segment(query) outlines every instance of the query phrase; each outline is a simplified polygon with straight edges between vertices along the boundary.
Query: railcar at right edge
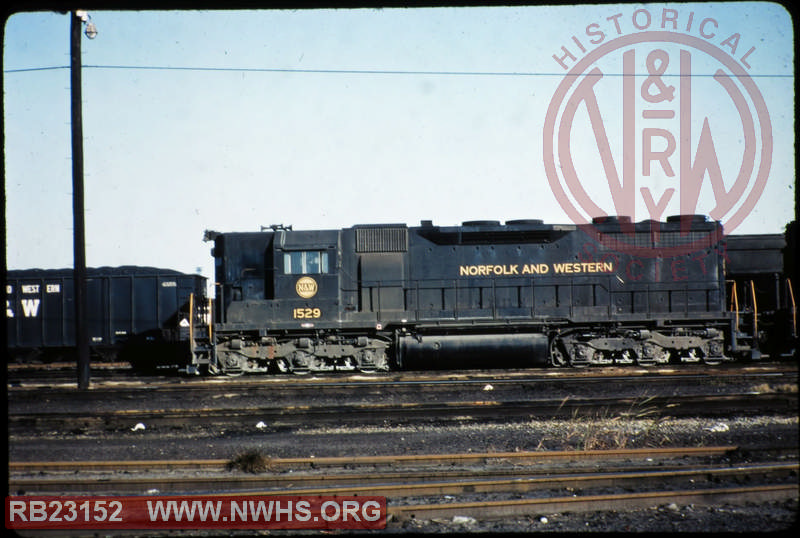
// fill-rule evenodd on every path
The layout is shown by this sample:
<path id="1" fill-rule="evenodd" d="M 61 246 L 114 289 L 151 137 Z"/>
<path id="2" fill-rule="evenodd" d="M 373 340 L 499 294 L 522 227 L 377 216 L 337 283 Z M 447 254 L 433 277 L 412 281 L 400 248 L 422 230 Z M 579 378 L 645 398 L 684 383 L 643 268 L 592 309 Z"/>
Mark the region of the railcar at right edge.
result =
<path id="1" fill-rule="evenodd" d="M 796 267 L 796 221 L 787 225 L 785 234 L 728 235 L 725 239 L 724 258 L 726 269 L 728 308 L 733 318 L 733 332 L 735 339 L 750 348 L 751 358 L 796 358 L 798 336 L 797 325 L 797 308 L 795 290 L 797 280 Z"/>

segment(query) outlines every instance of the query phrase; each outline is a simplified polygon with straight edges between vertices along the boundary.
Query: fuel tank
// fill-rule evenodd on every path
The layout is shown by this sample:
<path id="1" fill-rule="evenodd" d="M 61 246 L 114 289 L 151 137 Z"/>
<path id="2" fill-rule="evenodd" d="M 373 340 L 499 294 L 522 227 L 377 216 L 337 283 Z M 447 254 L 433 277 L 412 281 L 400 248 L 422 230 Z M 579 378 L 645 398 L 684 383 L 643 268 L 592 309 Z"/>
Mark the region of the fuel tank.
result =
<path id="1" fill-rule="evenodd" d="M 405 368 L 422 367 L 448 367 L 469 365 L 486 367 L 514 365 L 525 366 L 546 365 L 548 360 L 548 339 L 546 335 L 533 333 L 523 334 L 484 334 L 410 335 L 402 336 L 398 342 L 398 359 Z"/>

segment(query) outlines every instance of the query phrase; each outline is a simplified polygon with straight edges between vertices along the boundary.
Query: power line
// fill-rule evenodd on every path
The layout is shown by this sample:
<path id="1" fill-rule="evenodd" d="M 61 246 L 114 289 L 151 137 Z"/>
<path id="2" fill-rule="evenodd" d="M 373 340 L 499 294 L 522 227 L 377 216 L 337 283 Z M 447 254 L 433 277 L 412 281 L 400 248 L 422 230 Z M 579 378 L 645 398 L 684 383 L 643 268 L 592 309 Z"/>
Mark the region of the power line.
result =
<path id="1" fill-rule="evenodd" d="M 366 69 L 310 69 L 288 68 L 250 68 L 159 66 L 101 65 L 82 65 L 84 69 L 173 71 L 214 72 L 236 72 L 315 74 L 356 75 L 392 75 L 415 76 L 464 76 L 497 77 L 564 77 L 568 73 L 560 72 L 472 71 L 442 71 Z M 68 66 L 51 66 L 47 67 L 12 69 L 2 71 L 7 74 L 39 71 L 68 69 Z M 793 74 L 751 74 L 750 78 L 792 78 Z M 714 77 L 715 73 L 693 73 L 691 77 Z M 628 76 L 621 73 L 602 73 L 602 76 L 615 77 Z M 681 76 L 678 74 L 666 74 L 660 75 L 665 78 Z M 637 73 L 632 76 L 650 76 L 650 73 Z"/>
<path id="2" fill-rule="evenodd" d="M 26 68 L 17 69 L 13 69 L 3 70 L 3 73 L 11 73 L 32 72 L 36 71 L 59 70 L 64 70 L 69 69 L 69 66 L 52 66 L 50 67 Z"/>

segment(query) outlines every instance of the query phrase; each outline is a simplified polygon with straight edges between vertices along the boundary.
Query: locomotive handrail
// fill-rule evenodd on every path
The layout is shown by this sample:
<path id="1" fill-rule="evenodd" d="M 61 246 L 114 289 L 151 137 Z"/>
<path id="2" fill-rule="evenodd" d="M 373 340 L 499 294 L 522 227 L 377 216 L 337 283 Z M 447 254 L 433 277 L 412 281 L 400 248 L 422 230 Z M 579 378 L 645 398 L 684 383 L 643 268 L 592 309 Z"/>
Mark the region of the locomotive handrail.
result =
<path id="1" fill-rule="evenodd" d="M 190 351 L 191 349 L 193 352 L 194 346 L 194 293 L 192 292 L 189 296 L 189 335 Z"/>
<path id="2" fill-rule="evenodd" d="M 758 308 L 756 296 L 755 287 L 753 280 L 750 280 L 751 293 L 753 302 L 753 336 L 754 340 L 758 338 Z"/>
<path id="3" fill-rule="evenodd" d="M 726 283 L 730 283 L 732 285 L 731 298 L 729 310 L 734 311 L 734 329 L 737 334 L 739 333 L 739 310 L 738 295 L 737 288 L 735 280 L 727 280 Z"/>
<path id="4" fill-rule="evenodd" d="M 792 336 L 797 338 L 797 311 L 793 289 L 791 279 L 787 277 L 787 286 L 792 306 Z"/>
<path id="5" fill-rule="evenodd" d="M 206 322 L 208 329 L 208 334 L 209 342 L 213 342 L 213 328 L 214 324 L 213 303 L 212 299 L 209 296 L 207 305 Z"/>

